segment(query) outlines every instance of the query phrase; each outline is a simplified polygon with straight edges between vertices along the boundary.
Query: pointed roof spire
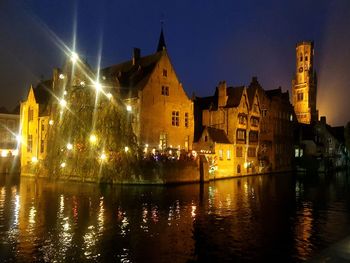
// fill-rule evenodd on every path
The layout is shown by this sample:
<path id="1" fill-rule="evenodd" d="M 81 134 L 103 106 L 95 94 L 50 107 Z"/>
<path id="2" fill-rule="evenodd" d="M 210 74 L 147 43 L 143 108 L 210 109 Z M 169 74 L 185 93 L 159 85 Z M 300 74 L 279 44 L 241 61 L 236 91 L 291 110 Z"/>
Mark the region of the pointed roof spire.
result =
<path id="1" fill-rule="evenodd" d="M 165 38 L 164 39 L 163 26 L 163 21 L 161 21 L 161 31 L 158 44 L 157 51 L 158 52 L 164 50 L 162 49 L 166 49 Z"/>

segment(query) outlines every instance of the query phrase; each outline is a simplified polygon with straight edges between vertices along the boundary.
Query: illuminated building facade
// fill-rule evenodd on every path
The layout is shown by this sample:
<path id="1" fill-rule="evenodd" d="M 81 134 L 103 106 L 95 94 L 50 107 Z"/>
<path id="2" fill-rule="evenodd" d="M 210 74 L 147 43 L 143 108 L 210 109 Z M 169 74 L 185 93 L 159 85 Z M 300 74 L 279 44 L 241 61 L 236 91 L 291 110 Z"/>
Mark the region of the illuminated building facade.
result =
<path id="1" fill-rule="evenodd" d="M 157 50 L 154 54 L 142 57 L 140 49 L 135 48 L 133 54 L 132 59 L 123 63 L 102 69 L 100 74 L 109 83 L 115 87 L 122 98 L 128 106 L 132 114 L 133 128 L 138 140 L 138 144 L 158 149 L 175 148 L 188 150 L 192 148 L 194 128 L 193 107 L 193 103 L 188 97 L 181 84 L 173 67 L 167 51 L 162 30 L 160 37 Z"/>
<path id="2" fill-rule="evenodd" d="M 216 178 L 228 177 L 236 175 L 240 175 L 253 174 L 259 171 L 259 164 L 257 156 L 259 144 L 260 117 L 260 103 L 258 93 L 254 91 L 248 94 L 248 90 L 246 86 L 236 87 L 228 87 L 225 81 L 219 83 L 214 96 L 202 98 L 195 98 L 196 107 L 195 112 L 201 116 L 201 120 L 197 123 L 196 132 L 196 142 L 194 147 L 197 151 L 201 151 L 209 154 L 208 158 L 212 159 L 212 164 L 216 165 L 214 176 Z M 218 140 L 218 136 L 211 136 L 214 134 L 226 134 L 225 144 L 222 139 Z M 223 139 L 223 135 L 219 137 Z"/>
<path id="3" fill-rule="evenodd" d="M 21 164 L 22 170 L 29 165 L 45 159 L 47 152 L 48 133 L 50 120 L 50 104 L 49 104 L 51 96 L 50 92 L 52 89 L 52 80 L 42 82 L 34 88 L 31 86 L 28 93 L 27 99 L 21 103 L 20 115 L 21 117 Z"/>
<path id="4" fill-rule="evenodd" d="M 318 121 L 318 112 L 316 108 L 317 86 L 317 82 L 316 73 L 314 70 L 314 46 L 313 42 L 299 42 L 296 47 L 296 71 L 294 79 L 292 81 L 292 100 L 297 119 L 299 123 L 309 124 L 314 121 Z"/>
<path id="5" fill-rule="evenodd" d="M 294 143 L 294 129 L 297 122 L 293 107 L 290 102 L 288 91 L 283 92 L 281 88 L 269 90 L 263 90 L 256 77 L 253 78 L 248 90 L 251 94 L 255 90 L 258 92 L 260 101 L 261 109 L 260 136 L 258 157 L 261 169 L 263 172 L 276 171 L 282 171 L 291 170 L 292 166 Z"/>

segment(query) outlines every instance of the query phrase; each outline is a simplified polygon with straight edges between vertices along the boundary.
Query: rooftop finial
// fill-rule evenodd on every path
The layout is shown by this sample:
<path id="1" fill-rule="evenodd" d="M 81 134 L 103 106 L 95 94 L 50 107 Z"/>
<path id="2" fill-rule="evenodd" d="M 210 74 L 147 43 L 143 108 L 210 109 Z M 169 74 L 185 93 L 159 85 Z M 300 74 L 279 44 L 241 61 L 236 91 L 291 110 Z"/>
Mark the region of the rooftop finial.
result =
<path id="1" fill-rule="evenodd" d="M 162 49 L 166 49 L 166 46 L 164 36 L 163 30 L 164 20 L 164 15 L 162 15 L 162 17 L 160 21 L 161 25 L 161 31 L 158 44 L 157 51 L 158 52 L 164 50 Z"/>

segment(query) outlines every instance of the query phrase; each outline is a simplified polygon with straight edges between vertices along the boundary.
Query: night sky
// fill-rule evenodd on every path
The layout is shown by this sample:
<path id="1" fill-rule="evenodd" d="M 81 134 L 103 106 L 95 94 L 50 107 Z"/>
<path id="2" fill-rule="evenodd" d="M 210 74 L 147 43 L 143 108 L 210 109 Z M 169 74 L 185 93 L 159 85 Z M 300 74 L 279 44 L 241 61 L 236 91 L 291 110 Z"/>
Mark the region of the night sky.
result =
<path id="1" fill-rule="evenodd" d="M 180 79 L 188 95 L 206 96 L 213 94 L 215 87 L 220 80 L 226 80 L 229 85 L 249 85 L 252 76 L 257 76 L 264 89 L 272 89 L 281 86 L 283 90 L 290 90 L 292 77 L 295 70 L 295 43 L 304 40 L 315 40 L 315 60 L 318 77 L 318 107 L 321 115 L 326 115 L 329 123 L 333 125 L 343 125 L 350 120 L 350 1 L 333 1 L 329 0 L 307 1 L 228 1 L 200 0 L 168 1 L 137 1 L 133 0 L 123 1 L 64 1 L 60 0 L 40 1 L 28 0 L 24 1 L 0 0 L 0 87 L 1 91 L 0 104 L 11 109 L 26 96 L 29 85 L 34 85 L 42 78 L 50 78 L 53 67 L 63 66 L 64 54 L 57 44 L 58 38 L 71 48 L 76 37 L 76 49 L 80 56 L 85 58 L 92 67 L 96 68 L 101 54 L 101 66 L 116 64 L 131 58 L 132 47 L 140 47 L 143 56 L 155 52 L 160 32 L 160 20 L 164 19 L 164 32 L 169 55 Z"/>

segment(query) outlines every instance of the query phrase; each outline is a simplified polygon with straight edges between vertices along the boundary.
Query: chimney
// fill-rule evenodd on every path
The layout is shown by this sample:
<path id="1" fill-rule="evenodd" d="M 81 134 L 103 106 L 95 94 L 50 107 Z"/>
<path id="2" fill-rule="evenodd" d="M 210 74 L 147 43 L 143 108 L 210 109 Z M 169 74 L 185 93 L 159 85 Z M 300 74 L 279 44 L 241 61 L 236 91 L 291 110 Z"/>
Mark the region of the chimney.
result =
<path id="1" fill-rule="evenodd" d="M 138 48 L 134 48 L 133 51 L 132 63 L 134 66 L 139 59 L 140 59 L 141 55 L 141 50 Z"/>
<path id="2" fill-rule="evenodd" d="M 218 91 L 218 105 L 219 107 L 223 107 L 226 106 L 227 98 L 227 86 L 226 81 L 221 81 L 219 82 Z"/>

